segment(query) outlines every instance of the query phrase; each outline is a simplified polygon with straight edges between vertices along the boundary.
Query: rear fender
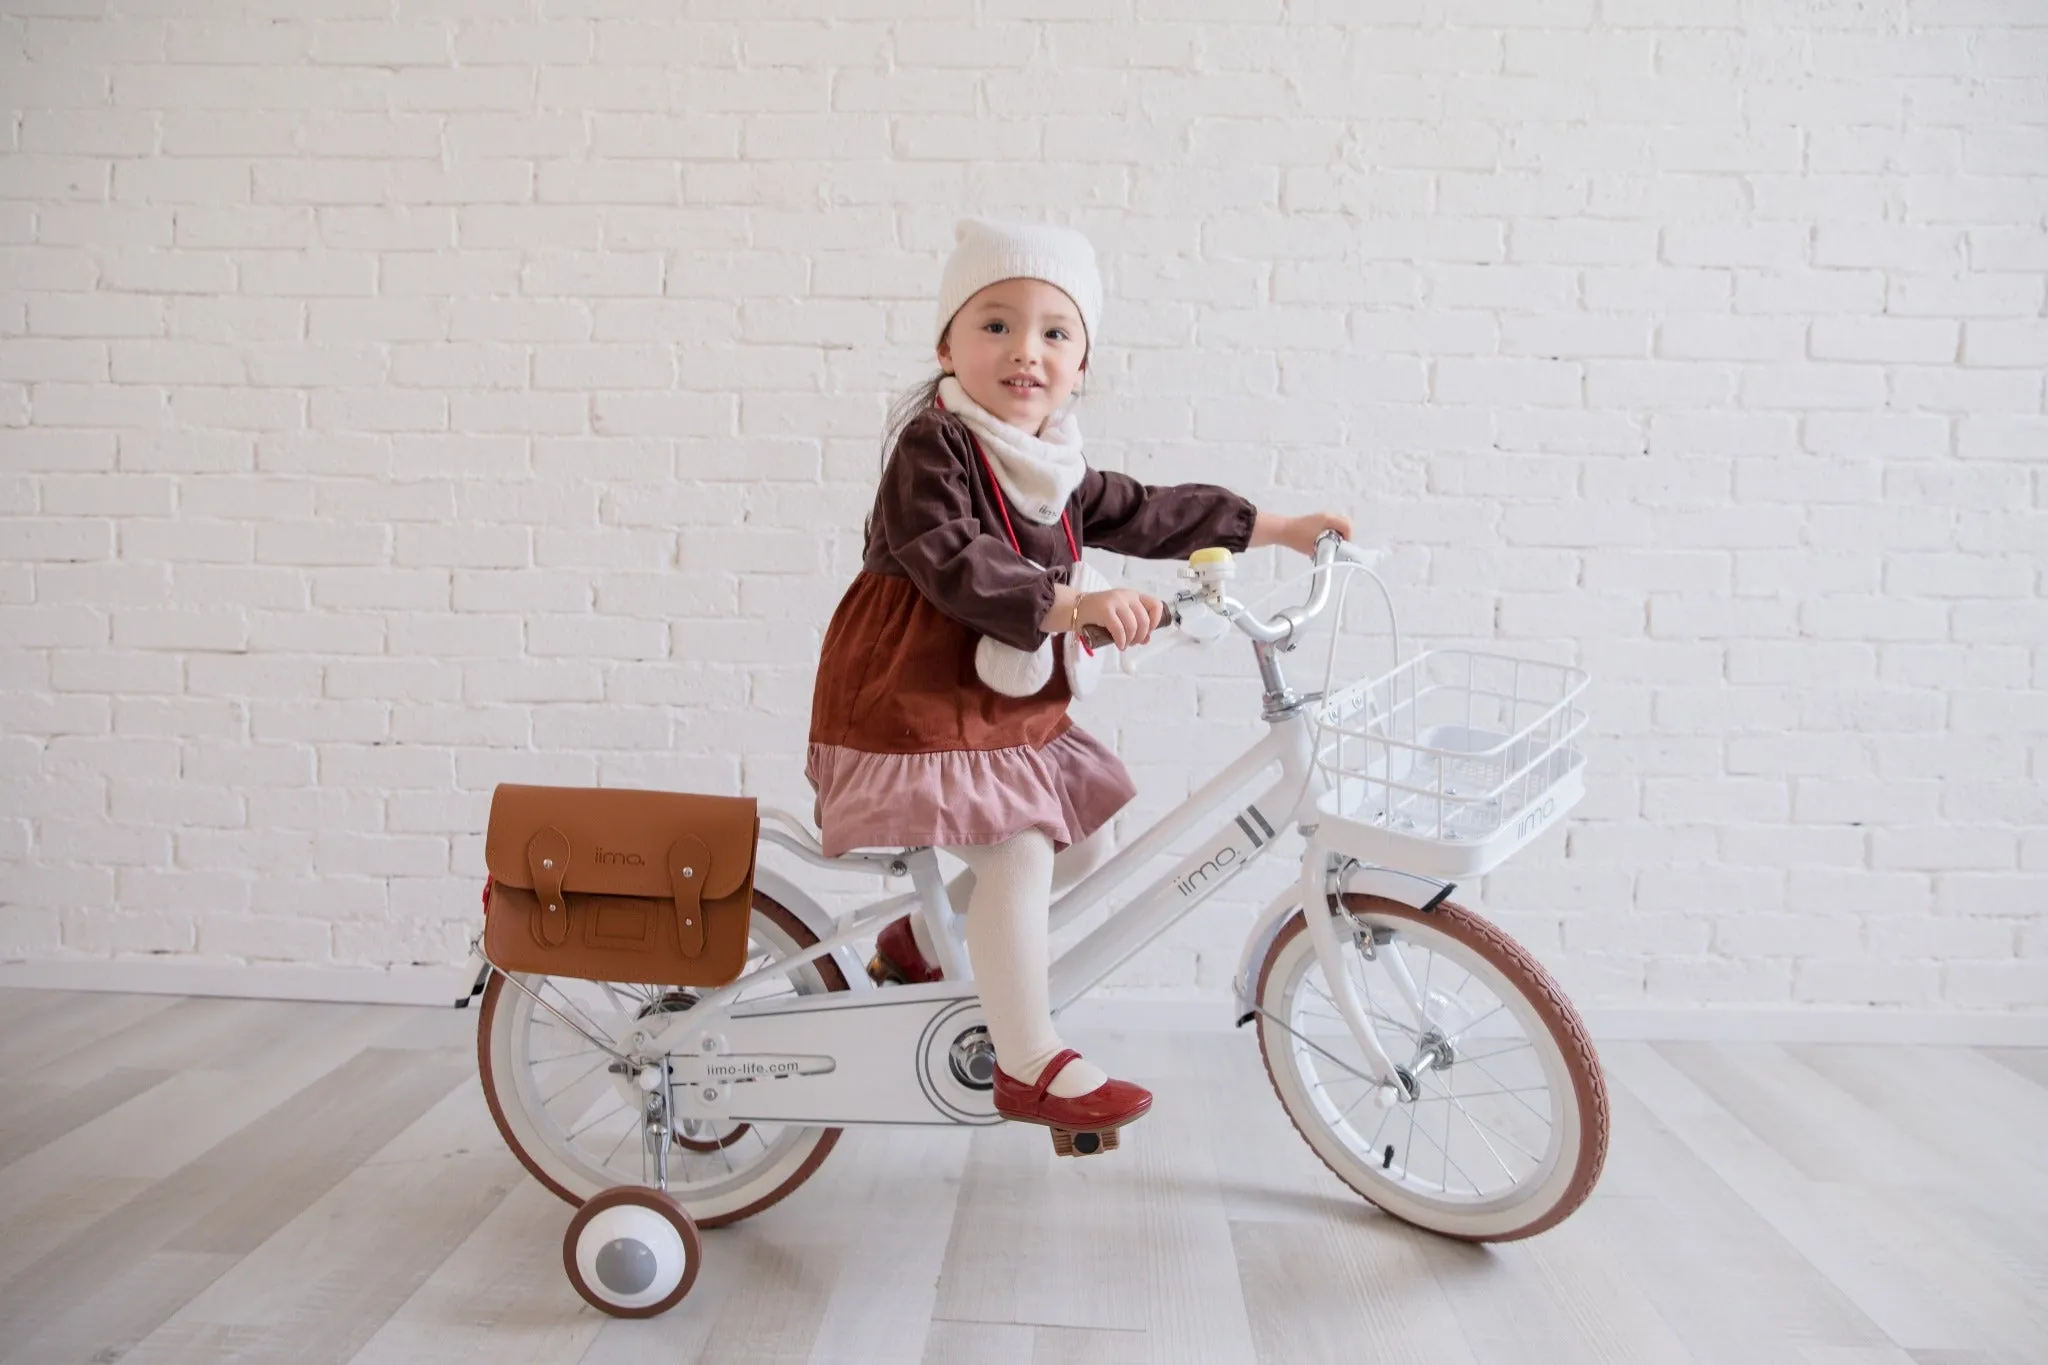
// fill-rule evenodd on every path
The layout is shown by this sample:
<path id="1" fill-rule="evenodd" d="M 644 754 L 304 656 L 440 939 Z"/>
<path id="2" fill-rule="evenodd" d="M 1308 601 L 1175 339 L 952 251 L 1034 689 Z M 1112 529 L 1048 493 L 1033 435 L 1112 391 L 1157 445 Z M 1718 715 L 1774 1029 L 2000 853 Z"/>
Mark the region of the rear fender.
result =
<path id="1" fill-rule="evenodd" d="M 755 889 L 795 915 L 821 943 L 839 932 L 839 926 L 834 916 L 789 878 L 757 861 L 755 872 Z M 829 953 L 852 991 L 874 989 L 864 965 L 849 947 L 843 945 Z"/>

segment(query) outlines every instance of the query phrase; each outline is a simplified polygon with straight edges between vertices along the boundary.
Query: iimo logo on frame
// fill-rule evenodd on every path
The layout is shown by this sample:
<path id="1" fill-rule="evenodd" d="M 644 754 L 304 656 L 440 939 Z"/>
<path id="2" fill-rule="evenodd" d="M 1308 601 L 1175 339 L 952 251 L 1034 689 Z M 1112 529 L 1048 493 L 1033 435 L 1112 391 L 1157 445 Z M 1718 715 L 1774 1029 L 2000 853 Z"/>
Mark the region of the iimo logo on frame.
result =
<path id="1" fill-rule="evenodd" d="M 1218 875 L 1238 862 L 1238 850 L 1233 845 L 1226 845 L 1214 856 L 1176 883 L 1182 896 L 1194 895 L 1214 875 Z"/>

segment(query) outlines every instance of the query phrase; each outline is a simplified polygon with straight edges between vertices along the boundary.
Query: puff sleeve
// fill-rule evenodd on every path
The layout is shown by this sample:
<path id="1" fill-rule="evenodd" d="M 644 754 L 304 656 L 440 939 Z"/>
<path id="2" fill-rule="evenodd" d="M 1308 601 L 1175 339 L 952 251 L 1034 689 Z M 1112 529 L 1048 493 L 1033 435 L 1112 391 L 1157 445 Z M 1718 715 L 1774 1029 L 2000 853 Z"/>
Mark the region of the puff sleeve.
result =
<path id="1" fill-rule="evenodd" d="M 1219 546 L 1239 553 L 1247 549 L 1257 512 L 1252 503 L 1220 486 L 1201 484 L 1147 486 L 1119 472 L 1090 468 L 1074 495 L 1087 541 L 1115 552 L 1150 559 L 1182 558 L 1204 548 Z"/>
<path id="2" fill-rule="evenodd" d="M 877 496 L 874 532 L 910 581 L 939 611 L 970 629 L 1021 650 L 1036 651 L 1047 637 L 1038 625 L 1052 608 L 1056 586 L 1066 580 L 1067 567 L 1042 568 L 1024 559 L 1000 532 L 984 526 L 974 509 L 971 449 L 941 423 L 920 418 L 905 428 L 885 469 Z"/>

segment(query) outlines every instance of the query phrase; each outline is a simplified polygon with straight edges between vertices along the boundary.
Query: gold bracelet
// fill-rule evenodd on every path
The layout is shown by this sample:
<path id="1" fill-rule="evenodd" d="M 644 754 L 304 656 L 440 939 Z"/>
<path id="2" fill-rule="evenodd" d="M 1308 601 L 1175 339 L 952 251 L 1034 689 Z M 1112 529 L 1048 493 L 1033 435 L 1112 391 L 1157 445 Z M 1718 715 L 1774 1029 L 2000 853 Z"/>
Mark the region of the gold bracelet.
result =
<path id="1" fill-rule="evenodd" d="M 1078 635 L 1081 628 L 1081 621 L 1080 617 L 1082 598 L 1078 596 L 1074 599 L 1071 622 L 1067 633 Z"/>

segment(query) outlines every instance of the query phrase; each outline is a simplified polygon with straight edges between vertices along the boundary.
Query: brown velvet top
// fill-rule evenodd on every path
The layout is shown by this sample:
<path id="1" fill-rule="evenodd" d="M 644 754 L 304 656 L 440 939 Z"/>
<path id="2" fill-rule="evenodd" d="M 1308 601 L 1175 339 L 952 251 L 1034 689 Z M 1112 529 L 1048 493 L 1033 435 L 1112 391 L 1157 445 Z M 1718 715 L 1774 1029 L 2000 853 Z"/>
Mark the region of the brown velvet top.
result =
<path id="1" fill-rule="evenodd" d="M 913 419 L 900 436 L 878 487 L 862 568 L 826 630 L 814 694 L 810 741 L 878 754 L 1042 746 L 1065 730 L 1070 692 L 1062 669 L 1036 697 L 1011 699 L 988 688 L 974 671 L 974 651 L 980 635 L 1032 651 L 1047 638 L 1039 627 L 1073 561 L 1064 530 L 1009 513 L 1023 556 L 1012 549 L 992 484 L 964 424 L 936 408 Z M 1207 546 L 1246 549 L 1257 511 L 1246 500 L 1218 486 L 1195 484 L 1150 488 L 1120 473 L 1090 468 L 1067 505 L 1068 521 L 1079 544 L 1146 558 L 1180 558 Z"/>

